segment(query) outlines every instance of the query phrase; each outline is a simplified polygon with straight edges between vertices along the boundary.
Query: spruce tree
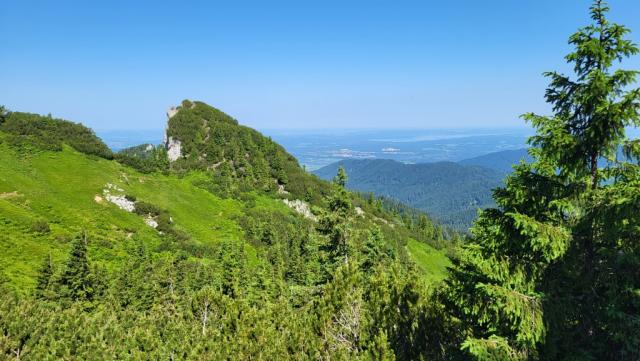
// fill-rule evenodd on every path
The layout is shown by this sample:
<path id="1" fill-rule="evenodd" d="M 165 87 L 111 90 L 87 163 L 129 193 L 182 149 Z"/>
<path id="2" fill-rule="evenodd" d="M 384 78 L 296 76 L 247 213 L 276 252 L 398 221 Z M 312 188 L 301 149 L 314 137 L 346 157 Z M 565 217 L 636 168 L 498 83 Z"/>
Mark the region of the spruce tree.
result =
<path id="1" fill-rule="evenodd" d="M 73 243 L 65 268 L 58 281 L 61 299 L 71 301 L 91 301 L 94 294 L 93 282 L 87 257 L 87 237 L 85 233 L 81 236 L 76 238 Z"/>
<path id="2" fill-rule="evenodd" d="M 325 248 L 329 256 L 329 269 L 335 268 L 339 263 L 347 263 L 351 249 L 349 242 L 349 236 L 353 207 L 348 193 L 345 188 L 347 177 L 344 169 L 340 167 L 333 183 L 332 192 L 327 200 L 327 209 L 320 212 L 318 228 L 321 234 L 328 238 Z"/>
<path id="3" fill-rule="evenodd" d="M 628 265 L 637 265 L 637 250 L 623 240 L 634 237 L 623 232 L 623 225 L 637 224 L 639 216 L 627 214 L 625 219 L 603 217 L 615 205 L 634 203 L 624 196 L 612 205 L 605 201 L 617 187 L 638 192 L 628 181 L 630 167 L 615 159 L 621 145 L 630 143 L 625 136 L 625 127 L 639 124 L 640 90 L 629 88 L 638 72 L 618 69 L 616 62 L 637 53 L 639 48 L 623 37 L 629 31 L 621 25 L 609 23 L 605 15 L 609 9 L 604 2 L 597 0 L 591 8 L 592 25 L 582 28 L 568 40 L 576 49 L 565 58 L 574 65 L 575 78 L 553 72 L 545 73 L 551 80 L 545 95 L 554 112 L 553 116 L 542 116 L 530 113 L 523 116 L 537 131 L 530 141 L 534 165 L 521 164 L 494 195 L 498 208 L 484 211 L 473 226 L 473 239 L 461 251 L 449 281 L 449 301 L 455 316 L 462 320 L 467 332 L 462 348 L 476 359 L 488 360 L 567 359 L 628 359 L 633 345 L 639 345 L 638 336 L 629 340 L 628 333 L 615 332 L 615 326 L 631 330 L 636 321 L 614 323 L 610 315 L 615 313 L 620 321 L 626 315 L 637 321 L 638 313 L 637 300 L 625 305 L 622 300 L 629 300 L 640 282 L 619 264 L 622 257 Z M 615 295 L 621 288 L 608 282 L 622 280 L 624 296 Z M 604 158 L 609 165 L 602 170 L 598 162 Z M 610 352 L 624 346 L 625 354 Z M 620 227 L 610 227 L 608 222 L 620 222 Z M 624 177 L 614 176 L 622 166 Z"/>
<path id="4" fill-rule="evenodd" d="M 395 258 L 392 249 L 385 243 L 384 235 L 378 226 L 374 225 L 369 231 L 369 234 L 365 241 L 361 252 L 360 267 L 363 273 L 368 275 L 372 273 L 377 265 Z"/>
<path id="5" fill-rule="evenodd" d="M 35 297 L 39 299 L 48 299 L 51 295 L 51 289 L 52 279 L 54 272 L 53 262 L 52 261 L 50 253 L 44 260 L 40 268 L 38 275 L 35 292 Z"/>

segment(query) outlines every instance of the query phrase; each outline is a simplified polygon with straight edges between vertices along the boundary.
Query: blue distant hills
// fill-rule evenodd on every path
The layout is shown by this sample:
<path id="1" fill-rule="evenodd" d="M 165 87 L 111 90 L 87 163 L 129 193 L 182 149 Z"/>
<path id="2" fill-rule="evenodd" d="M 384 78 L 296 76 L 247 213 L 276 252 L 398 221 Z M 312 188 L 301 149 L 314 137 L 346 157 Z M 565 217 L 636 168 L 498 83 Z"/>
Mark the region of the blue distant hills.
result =
<path id="1" fill-rule="evenodd" d="M 503 178 L 512 170 L 511 166 L 523 160 L 527 162 L 531 160 L 525 148 L 521 149 L 500 151 L 455 162 L 435 162 L 415 164 L 406 164 L 394 160 L 380 159 L 355 159 L 343 160 L 318 169 L 313 173 L 324 179 L 331 179 L 341 166 L 345 168 L 349 178 L 347 186 L 351 189 L 363 192 L 371 192 L 379 196 L 390 197 L 422 210 L 442 223 L 460 230 L 467 230 L 475 218 L 479 209 L 495 206 L 492 196 L 492 190 L 502 184 Z"/>
<path id="2" fill-rule="evenodd" d="M 487 154 L 462 160 L 457 163 L 463 165 L 471 165 L 485 167 L 507 174 L 513 170 L 513 165 L 518 163 L 521 161 L 528 163 L 532 162 L 533 158 L 528 153 L 526 147 L 521 149 L 507 150 Z"/>

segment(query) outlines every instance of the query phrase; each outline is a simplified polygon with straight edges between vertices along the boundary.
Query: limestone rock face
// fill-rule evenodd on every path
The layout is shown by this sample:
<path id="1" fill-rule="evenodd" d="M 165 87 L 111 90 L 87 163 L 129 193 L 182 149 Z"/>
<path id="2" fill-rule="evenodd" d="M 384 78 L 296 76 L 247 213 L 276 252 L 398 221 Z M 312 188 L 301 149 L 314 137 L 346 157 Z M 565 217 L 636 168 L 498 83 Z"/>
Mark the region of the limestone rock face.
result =
<path id="1" fill-rule="evenodd" d="M 317 217 L 312 213 L 310 208 L 308 204 L 302 200 L 296 199 L 292 201 L 287 199 L 283 199 L 282 201 L 288 206 L 292 209 L 306 218 L 316 221 Z"/>
<path id="2" fill-rule="evenodd" d="M 167 130 L 165 130 L 164 141 L 165 147 L 167 151 L 167 155 L 169 162 L 174 162 L 182 156 L 181 149 L 181 144 L 180 140 L 176 139 L 167 136 Z M 175 106 L 171 106 L 167 111 L 167 118 L 170 119 L 178 113 L 179 108 Z"/>
<path id="3" fill-rule="evenodd" d="M 177 108 L 179 107 L 173 106 L 168 109 L 166 115 L 167 113 L 167 118 L 170 119 L 177 113 L 179 109 Z"/>
<path id="4" fill-rule="evenodd" d="M 148 216 L 144 218 L 144 222 L 149 226 L 155 229 L 156 228 L 158 227 L 158 224 L 156 220 L 150 216 Z"/>
<path id="5" fill-rule="evenodd" d="M 172 162 L 178 159 L 182 156 L 181 151 L 181 143 L 179 140 L 175 139 L 172 137 L 168 137 L 168 139 L 165 145 L 167 150 L 167 155 L 170 162 Z"/>
<path id="6" fill-rule="evenodd" d="M 124 196 L 107 194 L 105 197 L 108 201 L 114 204 L 119 207 L 119 208 L 128 212 L 133 212 L 135 209 L 135 204 Z"/>

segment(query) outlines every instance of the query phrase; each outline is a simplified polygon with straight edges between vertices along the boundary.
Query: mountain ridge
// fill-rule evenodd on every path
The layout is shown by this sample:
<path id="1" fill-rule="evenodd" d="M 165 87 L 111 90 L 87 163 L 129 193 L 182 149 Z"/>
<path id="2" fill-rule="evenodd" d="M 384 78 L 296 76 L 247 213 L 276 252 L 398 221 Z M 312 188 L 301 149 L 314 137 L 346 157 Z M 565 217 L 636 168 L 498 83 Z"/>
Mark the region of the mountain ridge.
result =
<path id="1" fill-rule="evenodd" d="M 513 166 L 516 165 L 522 161 L 529 163 L 534 159 L 529 154 L 527 148 L 519 148 L 521 149 L 506 150 L 495 152 L 493 152 L 478 156 L 461 160 L 456 163 L 464 165 L 473 165 L 493 169 L 504 173 L 505 175 L 513 171 Z"/>
<path id="2" fill-rule="evenodd" d="M 495 170 L 479 166 L 464 165 L 454 162 L 445 162 L 406 164 L 392 160 L 374 159 L 371 160 L 343 160 L 317 170 L 313 173 L 324 179 L 330 179 L 333 172 L 343 166 L 349 176 L 347 186 L 351 189 L 363 192 L 372 192 L 377 195 L 390 197 L 422 210 L 444 224 L 462 230 L 467 230 L 479 209 L 494 206 L 491 190 L 501 184 L 504 174 Z"/>

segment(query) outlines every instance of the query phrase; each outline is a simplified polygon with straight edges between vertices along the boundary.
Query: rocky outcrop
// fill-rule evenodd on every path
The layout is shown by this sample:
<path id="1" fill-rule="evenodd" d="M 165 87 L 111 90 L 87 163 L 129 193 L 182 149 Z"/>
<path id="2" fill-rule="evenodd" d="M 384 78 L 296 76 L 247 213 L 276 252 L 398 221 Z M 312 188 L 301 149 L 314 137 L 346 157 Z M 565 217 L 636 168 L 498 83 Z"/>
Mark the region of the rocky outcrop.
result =
<path id="1" fill-rule="evenodd" d="M 124 196 L 124 190 L 117 186 L 111 183 L 107 183 L 103 191 L 104 199 L 114 204 L 121 209 L 132 213 L 135 209 L 135 203 Z M 102 197 L 97 196 L 93 199 L 99 203 L 102 201 Z"/>
<path id="2" fill-rule="evenodd" d="M 311 212 L 309 205 L 305 202 L 301 200 L 297 199 L 292 201 L 288 199 L 283 199 L 283 202 L 292 209 L 306 218 L 316 221 L 317 217 Z"/>
<path id="3" fill-rule="evenodd" d="M 175 161 L 181 157 L 182 156 L 181 149 L 181 143 L 179 140 L 175 139 L 172 137 L 168 137 L 167 141 L 165 145 L 167 150 L 167 156 L 169 161 L 171 162 Z"/>
<path id="4" fill-rule="evenodd" d="M 135 203 L 129 200 L 124 196 L 107 194 L 105 197 L 107 201 L 108 201 L 114 204 L 120 208 L 128 212 L 133 212 L 135 209 Z"/>
<path id="5" fill-rule="evenodd" d="M 112 183 L 107 183 L 103 190 L 103 194 L 104 198 L 99 195 L 95 195 L 94 200 L 95 202 L 100 203 L 104 202 L 105 198 L 109 202 L 114 204 L 119 208 L 128 212 L 135 212 L 136 208 L 135 201 L 127 198 L 124 194 L 124 190 L 116 185 Z M 157 219 L 150 214 L 148 214 L 143 219 L 146 224 L 151 227 L 155 229 L 159 226 Z M 169 223 L 173 223 L 173 219 L 170 217 Z"/>
<path id="6" fill-rule="evenodd" d="M 290 194 L 287 190 L 286 192 L 284 185 L 280 184 L 277 184 L 277 189 L 277 193 L 281 195 L 286 195 Z M 277 183 L 277 179 L 276 182 Z"/>
<path id="7" fill-rule="evenodd" d="M 178 107 L 174 106 L 173 106 L 168 109 L 166 115 L 167 113 L 167 118 L 170 119 L 176 114 L 178 113 L 179 109 Z"/>
<path id="8" fill-rule="evenodd" d="M 165 130 L 164 141 L 165 147 L 167 151 L 167 155 L 169 162 L 174 162 L 182 156 L 181 149 L 181 144 L 180 140 L 176 139 L 167 136 L 167 130 Z M 171 106 L 167 111 L 167 118 L 170 119 L 178 113 L 179 108 L 175 106 Z"/>
<path id="9" fill-rule="evenodd" d="M 149 215 L 148 216 L 144 218 L 144 222 L 149 226 L 155 229 L 158 227 L 158 223 L 154 218 Z"/>

